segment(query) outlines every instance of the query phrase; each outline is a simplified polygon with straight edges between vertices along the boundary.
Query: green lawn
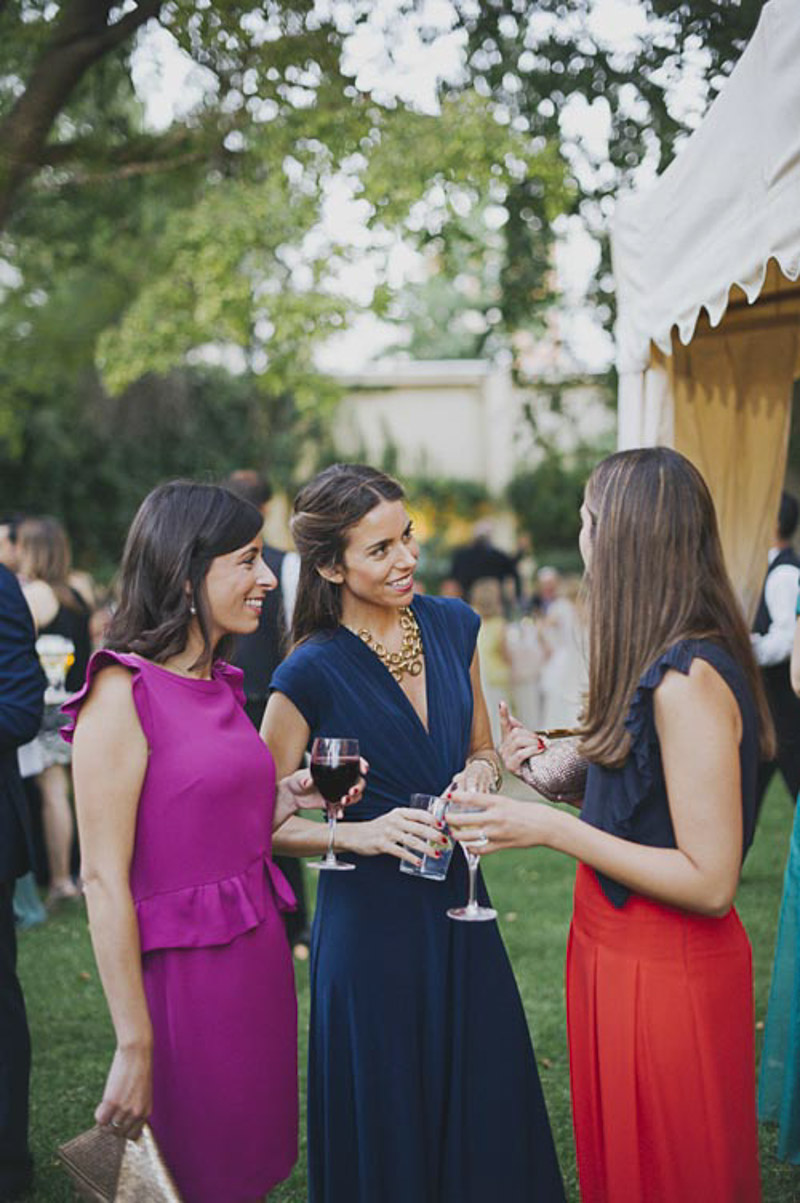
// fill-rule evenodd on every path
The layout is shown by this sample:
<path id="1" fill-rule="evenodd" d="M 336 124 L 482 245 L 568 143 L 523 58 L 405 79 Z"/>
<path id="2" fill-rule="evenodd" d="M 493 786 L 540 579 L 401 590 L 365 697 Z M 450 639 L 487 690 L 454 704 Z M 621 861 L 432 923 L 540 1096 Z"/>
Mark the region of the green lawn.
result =
<path id="1" fill-rule="evenodd" d="M 53 1161 L 54 1146 L 90 1125 L 110 1056 L 112 1036 L 81 910 L 75 905 L 20 938 L 20 966 L 28 1004 L 34 1047 L 32 1135 L 37 1167 L 37 1186 L 29 1198 L 42 1203 L 71 1200 L 68 1182 Z M 573 872 L 570 861 L 541 850 L 495 856 L 487 861 L 486 873 L 529 1017 L 541 1074 L 571 1202 L 578 1198 L 571 1129 L 564 1010 L 563 971 Z M 765 1014 L 783 872 L 792 812 L 783 784 L 775 783 L 767 799 L 753 850 L 748 858 L 737 903 L 754 947 L 758 1039 Z M 762 1128 L 762 1166 L 765 1203 L 791 1203 L 800 1200 L 800 1171 L 774 1159 L 775 1133 Z M 273 1203 L 300 1203 L 305 1200 L 304 1149 L 298 1167 L 289 1181 L 273 1193 Z M 301 1080 L 304 1072 L 308 993 L 307 965 L 297 964 L 297 982 L 300 1002 Z"/>

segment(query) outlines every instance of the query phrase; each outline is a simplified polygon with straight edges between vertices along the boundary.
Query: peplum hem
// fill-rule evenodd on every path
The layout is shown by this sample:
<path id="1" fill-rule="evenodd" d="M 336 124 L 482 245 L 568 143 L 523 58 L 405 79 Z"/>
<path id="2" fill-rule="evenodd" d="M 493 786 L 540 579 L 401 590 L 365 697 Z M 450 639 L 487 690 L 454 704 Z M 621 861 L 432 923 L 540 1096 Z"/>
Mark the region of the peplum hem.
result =
<path id="1" fill-rule="evenodd" d="M 161 949 L 214 947 L 229 944 L 244 933 L 260 925 L 273 907 L 282 912 L 296 909 L 296 899 L 286 879 L 267 853 L 263 853 L 242 872 L 214 882 L 199 884 L 135 900 L 135 905 L 142 953 Z"/>

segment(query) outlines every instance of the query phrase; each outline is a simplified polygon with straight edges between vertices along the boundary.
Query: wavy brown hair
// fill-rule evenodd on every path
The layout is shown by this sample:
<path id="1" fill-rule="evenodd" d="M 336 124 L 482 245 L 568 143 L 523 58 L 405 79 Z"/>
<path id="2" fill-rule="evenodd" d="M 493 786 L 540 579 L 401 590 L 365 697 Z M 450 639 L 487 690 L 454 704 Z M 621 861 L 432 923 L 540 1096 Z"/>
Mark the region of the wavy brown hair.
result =
<path id="1" fill-rule="evenodd" d="M 133 651 L 160 664 L 185 649 L 194 605 L 205 649 L 192 668 L 229 654 L 235 641 L 226 636 L 213 647 L 211 641 L 211 620 L 204 582 L 213 559 L 243 547 L 260 533 L 263 521 L 258 509 L 220 486 L 176 480 L 157 487 L 143 501 L 133 521 L 126 542 L 118 583 L 120 601 L 111 623 L 105 645 L 113 651 Z"/>
<path id="2" fill-rule="evenodd" d="M 743 669 L 757 706 L 762 757 L 770 759 L 774 752 L 774 729 L 745 620 L 725 566 L 712 497 L 702 476 L 687 458 L 670 448 L 658 447 L 613 453 L 596 467 L 586 486 L 584 504 L 593 519 L 591 565 L 587 574 L 589 638 L 589 685 L 582 725 L 582 749 L 589 759 L 609 767 L 620 767 L 631 747 L 624 721 L 642 673 L 662 654 L 681 639 L 711 639 L 726 649 Z"/>
<path id="3" fill-rule="evenodd" d="M 349 531 L 368 513 L 383 501 L 403 500 L 405 493 L 399 482 L 382 472 L 364 465 L 334 464 L 321 472 L 299 492 L 294 502 L 291 529 L 301 562 L 293 620 L 293 638 L 296 643 L 317 632 L 334 630 L 340 623 L 342 610 L 341 586 L 322 577 L 320 570 L 332 570 L 342 566 Z"/>

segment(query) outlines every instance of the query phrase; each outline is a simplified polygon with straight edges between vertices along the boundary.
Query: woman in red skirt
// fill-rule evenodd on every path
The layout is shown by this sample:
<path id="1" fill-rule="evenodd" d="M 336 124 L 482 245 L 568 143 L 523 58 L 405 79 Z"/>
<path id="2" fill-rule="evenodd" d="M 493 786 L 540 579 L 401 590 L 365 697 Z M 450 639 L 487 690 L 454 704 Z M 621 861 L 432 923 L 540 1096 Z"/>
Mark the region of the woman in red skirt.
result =
<path id="1" fill-rule="evenodd" d="M 499 795 L 481 795 L 481 814 L 451 816 L 451 825 L 462 840 L 486 833 L 485 853 L 508 847 L 546 845 L 579 860 L 567 960 L 567 1013 L 574 1124 L 582 1199 L 587 1203 L 755 1203 L 760 1196 L 755 1098 L 754 1023 L 750 945 L 733 905 L 742 860 L 754 833 L 757 760 L 771 755 L 773 733 L 747 629 L 725 568 L 711 496 L 700 474 L 682 455 L 663 447 L 615 453 L 596 468 L 585 489 L 580 540 L 589 589 L 589 686 L 582 726 L 582 749 L 590 764 L 580 816 L 537 802 L 522 802 Z M 503 752 L 508 767 L 519 773 L 542 745 L 505 713 Z"/>

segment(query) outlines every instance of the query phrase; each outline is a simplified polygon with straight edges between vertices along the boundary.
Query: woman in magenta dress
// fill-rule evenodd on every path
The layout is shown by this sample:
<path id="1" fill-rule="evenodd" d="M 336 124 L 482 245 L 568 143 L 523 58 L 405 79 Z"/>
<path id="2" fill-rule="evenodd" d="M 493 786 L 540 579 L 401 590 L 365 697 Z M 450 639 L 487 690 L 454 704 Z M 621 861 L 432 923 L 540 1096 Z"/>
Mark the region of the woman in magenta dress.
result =
<path id="1" fill-rule="evenodd" d="M 280 911 L 294 905 L 291 892 L 272 861 L 272 831 L 303 802 L 322 805 L 302 771 L 276 784 L 273 759 L 245 715 L 240 671 L 221 661 L 226 636 L 255 630 L 264 596 L 276 581 L 260 555 L 261 517 L 255 508 L 215 486 L 179 482 L 158 487 L 143 503 L 130 532 L 122 566 L 121 601 L 105 648 L 92 657 L 85 687 L 66 707 L 75 721 L 73 765 L 83 860 L 82 869 L 93 943 L 117 1038 L 116 1050 L 96 1119 L 135 1139 L 147 1117 L 186 1203 L 255 1203 L 290 1172 L 297 1155 L 296 1003 L 291 959 Z"/>

